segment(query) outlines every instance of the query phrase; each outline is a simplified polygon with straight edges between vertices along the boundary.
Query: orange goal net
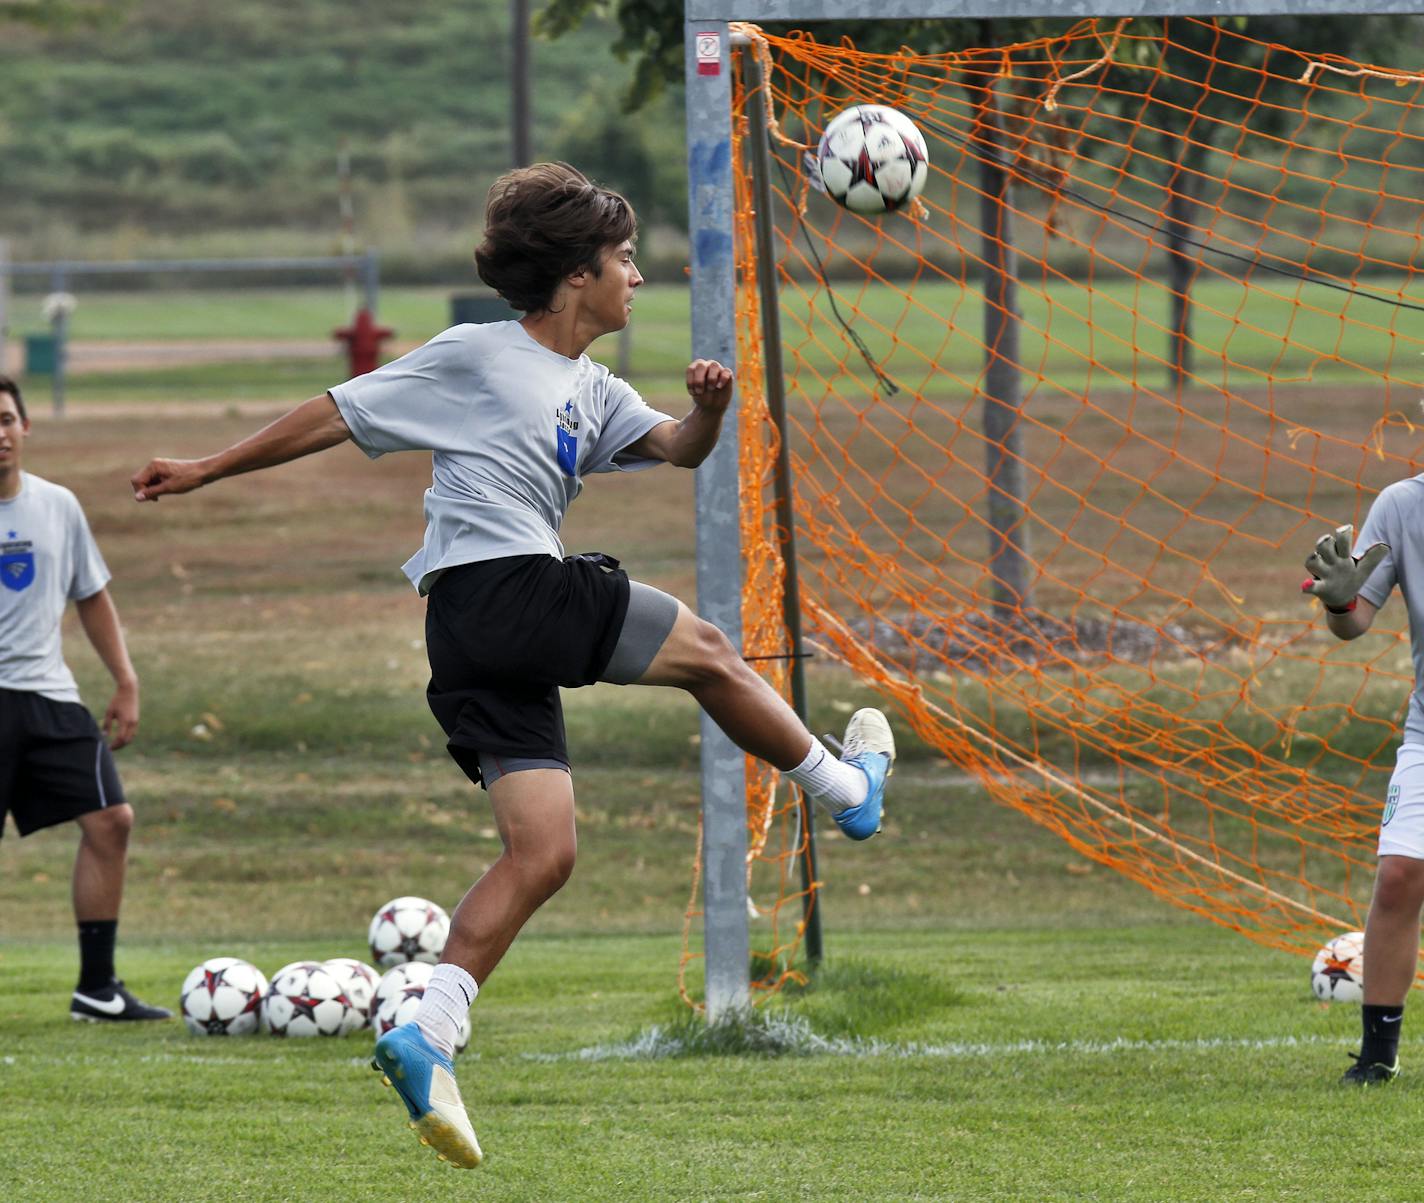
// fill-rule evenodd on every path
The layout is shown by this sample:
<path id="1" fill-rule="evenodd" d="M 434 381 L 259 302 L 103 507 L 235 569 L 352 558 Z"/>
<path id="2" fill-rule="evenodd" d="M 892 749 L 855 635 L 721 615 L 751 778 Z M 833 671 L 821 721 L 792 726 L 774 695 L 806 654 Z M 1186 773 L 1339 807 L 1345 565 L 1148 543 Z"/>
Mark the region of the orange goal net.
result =
<path id="1" fill-rule="evenodd" d="M 880 54 L 741 26 L 733 66 L 745 655 L 785 655 L 783 548 L 772 499 L 778 433 L 768 414 L 761 285 L 776 286 L 805 644 L 875 687 L 897 718 L 986 794 L 1170 902 L 1267 945 L 1304 952 L 1364 921 L 1379 813 L 1413 676 L 1403 607 L 1395 598 L 1365 640 L 1336 642 L 1299 586 L 1315 538 L 1363 515 L 1381 486 L 1421 470 L 1424 285 L 1417 273 L 1424 232 L 1424 76 L 1259 41 L 1210 21 L 1084 21 L 1056 38 L 934 55 Z M 911 210 L 868 220 L 843 210 L 811 186 L 805 160 L 830 117 L 853 102 L 894 105 L 918 123 L 929 146 L 930 184 Z M 797 868 L 803 837 L 791 791 L 749 761 L 750 887 L 763 990 L 777 987 L 795 963 L 804 903 Z M 767 179 L 753 178 L 750 150 L 759 137 L 770 145 Z M 769 202 L 771 239 L 758 244 L 755 213 Z M 683 969 L 696 959 L 692 903 Z M 785 688 L 785 661 L 765 659 L 776 685 Z"/>

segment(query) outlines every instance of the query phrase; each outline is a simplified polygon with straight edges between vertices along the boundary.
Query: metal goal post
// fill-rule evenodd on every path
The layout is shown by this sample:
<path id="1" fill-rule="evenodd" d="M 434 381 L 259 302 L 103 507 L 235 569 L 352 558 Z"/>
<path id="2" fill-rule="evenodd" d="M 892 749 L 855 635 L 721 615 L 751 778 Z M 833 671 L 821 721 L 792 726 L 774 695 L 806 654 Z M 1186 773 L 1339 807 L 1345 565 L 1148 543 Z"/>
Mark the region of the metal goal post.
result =
<path id="1" fill-rule="evenodd" d="M 689 209 L 692 357 L 715 358 L 736 370 L 730 22 L 831 23 L 851 20 L 970 19 L 996 17 L 1213 17 L 1424 13 L 1424 0 L 686 0 L 684 26 Z M 710 1023 L 745 1011 L 750 1005 L 750 941 L 747 907 L 746 785 L 743 754 L 704 714 L 701 721 L 702 857 L 706 1014 Z M 740 648 L 743 563 L 738 517 L 739 439 L 735 423 L 729 422 L 714 452 L 696 473 L 697 608 Z"/>

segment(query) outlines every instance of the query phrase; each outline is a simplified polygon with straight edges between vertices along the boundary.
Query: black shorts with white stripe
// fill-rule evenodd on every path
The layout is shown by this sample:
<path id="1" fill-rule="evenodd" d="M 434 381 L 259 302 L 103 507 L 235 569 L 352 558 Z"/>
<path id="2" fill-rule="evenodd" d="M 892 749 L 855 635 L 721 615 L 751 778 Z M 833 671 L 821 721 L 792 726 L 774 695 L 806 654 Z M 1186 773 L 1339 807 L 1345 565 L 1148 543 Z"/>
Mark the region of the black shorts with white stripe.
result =
<path id="1" fill-rule="evenodd" d="M 126 802 L 112 755 L 95 720 L 83 704 L 57 701 L 37 693 L 0 688 L 0 834 L 3 834 L 5 814 L 10 813 L 21 836 L 74 819 L 97 810 L 122 805 Z"/>

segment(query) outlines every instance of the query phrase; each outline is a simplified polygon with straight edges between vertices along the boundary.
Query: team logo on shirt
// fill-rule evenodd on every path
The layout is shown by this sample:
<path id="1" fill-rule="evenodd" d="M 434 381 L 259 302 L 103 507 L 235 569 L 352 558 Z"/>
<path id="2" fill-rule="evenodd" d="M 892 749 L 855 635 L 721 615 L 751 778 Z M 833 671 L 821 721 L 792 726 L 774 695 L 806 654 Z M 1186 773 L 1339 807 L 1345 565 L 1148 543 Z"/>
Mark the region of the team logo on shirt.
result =
<path id="1" fill-rule="evenodd" d="M 8 541 L 0 542 L 0 584 L 15 592 L 23 591 L 33 583 L 35 576 L 35 564 L 31 540 L 17 540 L 15 531 L 10 531 Z"/>
<path id="2" fill-rule="evenodd" d="M 574 414 L 573 400 L 571 399 L 556 411 L 557 437 L 557 457 L 559 465 L 567 476 L 577 477 L 577 461 L 578 451 L 577 438 L 580 423 Z"/>

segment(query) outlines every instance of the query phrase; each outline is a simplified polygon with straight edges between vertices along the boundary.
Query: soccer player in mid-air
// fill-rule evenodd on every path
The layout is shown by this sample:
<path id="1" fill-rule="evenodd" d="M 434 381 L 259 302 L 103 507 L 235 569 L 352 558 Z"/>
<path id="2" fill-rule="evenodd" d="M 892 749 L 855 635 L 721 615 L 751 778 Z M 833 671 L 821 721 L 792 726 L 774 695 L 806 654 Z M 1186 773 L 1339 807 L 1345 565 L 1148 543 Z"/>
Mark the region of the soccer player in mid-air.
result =
<path id="1" fill-rule="evenodd" d="M 1419 949 L 1421 907 L 1424 903 L 1424 475 L 1392 483 L 1375 498 L 1354 547 L 1349 525 L 1321 537 L 1305 563 L 1311 575 L 1301 587 L 1322 601 L 1330 631 L 1348 641 L 1365 633 L 1397 584 L 1408 612 L 1415 677 L 1403 735 L 1382 813 L 1374 890 L 1365 928 L 1361 1051 L 1341 1081 L 1361 1085 L 1389 1083 L 1400 1072 L 1397 1053 L 1406 996 L 1415 978 Z"/>
<path id="2" fill-rule="evenodd" d="M 718 630 L 666 593 L 629 579 L 612 558 L 600 554 L 565 556 L 557 532 L 588 474 L 668 463 L 693 469 L 712 452 L 733 393 L 732 371 L 712 360 L 695 359 L 685 371 L 692 409 L 679 420 L 649 408 L 635 390 L 586 356 L 591 342 L 626 325 L 641 277 L 634 263 L 635 216 L 627 201 L 561 162 L 518 169 L 498 179 L 488 194 L 485 237 L 475 255 L 479 275 L 522 319 L 453 327 L 398 360 L 314 398 L 228 450 L 200 460 L 155 459 L 132 478 L 139 502 L 185 492 L 231 475 L 280 464 L 351 439 L 370 457 L 397 450 L 433 451 L 433 484 L 425 494 L 426 536 L 404 571 L 427 601 L 428 699 L 458 765 L 489 793 L 503 852 L 454 910 L 448 942 L 414 1020 L 378 1040 L 374 1063 L 401 1095 L 420 1137 L 454 1165 L 473 1168 L 483 1156 L 454 1080 L 453 1044 L 466 1011 L 526 920 L 567 881 L 575 859 L 575 805 L 558 690 L 599 681 L 686 689 L 737 745 L 782 770 L 828 810 L 848 837 L 863 841 L 880 829 L 885 783 L 896 749 L 881 712 L 866 708 L 850 717 L 840 759 L 830 754 Z"/>
<path id="3" fill-rule="evenodd" d="M 17 382 L 0 375 L 0 831 L 8 811 L 21 835 L 73 820 L 81 833 L 70 886 L 80 949 L 80 975 L 70 1001 L 70 1014 L 76 1020 L 99 1022 L 167 1019 L 171 1012 L 139 1001 L 115 975 L 114 952 L 134 812 L 124 797 L 111 751 L 131 742 L 139 720 L 139 685 L 107 583 L 111 578 L 74 493 L 21 468 L 31 427 Z M 86 635 L 114 680 L 115 690 L 100 727 L 84 705 L 62 652 L 61 621 L 72 599 Z"/>

